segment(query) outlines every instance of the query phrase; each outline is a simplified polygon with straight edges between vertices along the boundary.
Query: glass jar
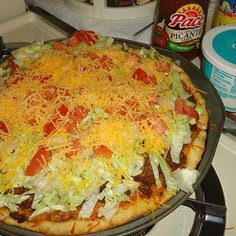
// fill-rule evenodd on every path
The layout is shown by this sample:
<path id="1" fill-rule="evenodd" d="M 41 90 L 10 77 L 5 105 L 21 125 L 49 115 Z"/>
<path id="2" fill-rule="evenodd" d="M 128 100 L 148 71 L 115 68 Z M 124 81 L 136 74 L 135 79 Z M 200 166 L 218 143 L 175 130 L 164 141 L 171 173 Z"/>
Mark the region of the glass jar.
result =
<path id="1" fill-rule="evenodd" d="M 202 38 L 205 32 L 206 23 L 207 17 L 207 13 L 209 1 L 207 0 L 184 0 L 180 1 L 166 0 L 160 0 L 156 11 L 154 24 L 152 36 L 152 44 L 164 48 L 166 48 L 175 52 L 179 53 L 188 59 L 191 60 L 198 56 L 200 52 L 200 46 Z"/>

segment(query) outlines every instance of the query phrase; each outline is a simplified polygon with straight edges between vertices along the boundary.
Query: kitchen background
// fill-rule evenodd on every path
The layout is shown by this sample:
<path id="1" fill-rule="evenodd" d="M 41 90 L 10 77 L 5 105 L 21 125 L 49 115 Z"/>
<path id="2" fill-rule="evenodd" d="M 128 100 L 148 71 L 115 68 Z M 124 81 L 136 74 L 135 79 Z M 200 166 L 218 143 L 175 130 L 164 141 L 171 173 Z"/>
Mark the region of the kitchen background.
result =
<path id="1" fill-rule="evenodd" d="M 146 43 L 150 43 L 151 37 L 152 27 L 148 28 L 141 33 L 136 36 L 133 36 L 135 33 L 149 24 L 153 21 L 153 15 L 154 9 L 151 9 L 151 14 L 145 17 L 141 17 L 138 15 L 136 19 L 114 20 L 93 19 L 89 17 L 79 14 L 79 10 L 74 7 L 75 5 L 70 4 L 71 1 L 55 0 L 28 0 L 27 2 L 30 4 L 36 5 L 46 10 L 57 17 L 63 20 L 77 29 L 86 29 L 93 30 L 103 35 L 117 37 L 134 40 L 140 42 Z M 213 17 L 217 3 L 217 0 L 210 0 L 209 8 L 208 10 L 207 31 L 211 28 Z"/>

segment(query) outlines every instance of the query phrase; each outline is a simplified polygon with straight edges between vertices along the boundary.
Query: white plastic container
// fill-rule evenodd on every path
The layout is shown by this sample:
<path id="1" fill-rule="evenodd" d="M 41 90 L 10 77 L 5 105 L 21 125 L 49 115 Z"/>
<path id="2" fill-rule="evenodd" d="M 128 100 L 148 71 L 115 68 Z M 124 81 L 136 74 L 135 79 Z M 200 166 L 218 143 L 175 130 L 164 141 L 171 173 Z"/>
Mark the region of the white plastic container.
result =
<path id="1" fill-rule="evenodd" d="M 204 57 L 202 65 L 202 69 L 205 74 L 210 80 L 213 84 L 221 97 L 225 107 L 225 111 L 236 112 L 236 24 L 231 25 L 227 25 L 221 26 L 214 28 L 207 32 L 202 41 L 202 52 Z"/>
<path id="2" fill-rule="evenodd" d="M 104 0 L 97 0 L 93 1 L 93 5 L 88 4 L 79 0 L 64 0 L 65 5 L 66 4 L 68 8 L 81 15 L 95 19 L 112 20 L 116 20 L 135 19 L 143 17 L 154 16 L 156 5 L 156 0 L 153 1 L 142 5 L 137 5 L 126 7 L 107 7 L 106 5 L 106 1 Z"/>

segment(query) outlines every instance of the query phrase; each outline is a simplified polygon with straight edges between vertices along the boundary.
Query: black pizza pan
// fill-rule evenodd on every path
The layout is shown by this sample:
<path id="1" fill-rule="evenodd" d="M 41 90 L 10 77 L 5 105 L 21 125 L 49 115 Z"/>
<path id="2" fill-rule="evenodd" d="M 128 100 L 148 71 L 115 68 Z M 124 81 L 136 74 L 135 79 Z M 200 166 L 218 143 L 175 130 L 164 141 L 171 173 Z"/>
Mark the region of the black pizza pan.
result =
<path id="1" fill-rule="evenodd" d="M 223 103 L 215 88 L 206 76 L 201 71 L 201 70 L 188 60 L 178 54 L 162 48 L 154 47 L 159 52 L 177 63 L 189 76 L 194 84 L 198 87 L 200 91 L 203 91 L 202 95 L 206 102 L 207 111 L 209 112 L 209 121 L 207 133 L 206 147 L 201 161 L 197 169 L 200 174 L 196 182 L 193 187 L 194 190 L 198 187 L 210 169 L 223 127 L 225 118 L 225 112 Z M 87 236 L 126 236 L 134 234 L 148 228 L 168 215 L 182 204 L 192 194 L 181 191 L 165 204 L 169 207 L 167 207 L 158 209 L 154 212 L 143 216 L 137 219 L 112 229 L 96 233 L 84 234 L 82 235 Z M 0 222 L 0 233 L 5 236 L 43 236 L 44 234 L 27 230 Z M 122 39 L 115 38 L 115 41 L 133 48 L 150 48 L 150 45 Z"/>

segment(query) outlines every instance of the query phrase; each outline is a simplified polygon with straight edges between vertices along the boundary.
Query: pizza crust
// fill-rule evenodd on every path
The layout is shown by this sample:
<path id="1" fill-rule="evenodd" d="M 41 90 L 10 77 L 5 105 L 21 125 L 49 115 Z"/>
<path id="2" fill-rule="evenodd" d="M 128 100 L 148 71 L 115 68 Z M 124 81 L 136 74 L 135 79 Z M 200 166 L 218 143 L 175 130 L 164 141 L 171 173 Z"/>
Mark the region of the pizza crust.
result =
<path id="1" fill-rule="evenodd" d="M 196 124 L 198 130 L 198 134 L 197 135 L 188 146 L 187 148 L 188 152 L 186 154 L 186 167 L 192 170 L 196 169 L 202 158 L 203 152 L 204 154 L 206 140 L 207 136 L 207 132 L 206 132 L 208 125 L 208 113 L 206 107 L 205 101 L 198 89 L 195 86 L 192 82 L 189 76 L 184 72 L 182 68 L 178 67 L 178 70 L 180 74 L 181 79 L 190 91 L 193 96 L 195 100 L 197 105 L 201 105 L 202 109 L 202 112 Z"/>
<path id="2" fill-rule="evenodd" d="M 0 209 L 0 221 L 4 222 L 4 223 L 28 230 L 44 233 L 48 235 L 72 235 L 99 232 L 117 227 L 137 219 L 146 215 L 154 212 L 158 208 L 163 207 L 166 202 L 174 196 L 166 191 L 164 191 L 161 197 L 153 196 L 149 199 L 142 198 L 140 197 L 132 202 L 132 204 L 126 203 L 122 204 L 122 206 L 116 214 L 112 218 L 108 223 L 104 218 L 90 219 L 82 219 L 59 222 L 44 221 L 35 223 L 36 222 L 28 222 L 18 223 L 13 219 L 9 215 L 10 211 L 6 208 Z M 170 206 L 165 205 L 166 208 Z"/>
<path id="3" fill-rule="evenodd" d="M 203 153 L 205 149 L 205 143 L 207 135 L 206 131 L 200 130 L 197 136 L 190 145 L 191 148 L 188 148 L 189 151 L 187 155 L 186 156 L 186 167 L 191 170 L 196 169 L 198 165 L 202 158 Z"/>

